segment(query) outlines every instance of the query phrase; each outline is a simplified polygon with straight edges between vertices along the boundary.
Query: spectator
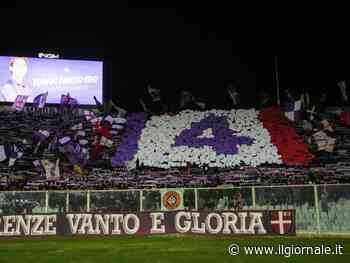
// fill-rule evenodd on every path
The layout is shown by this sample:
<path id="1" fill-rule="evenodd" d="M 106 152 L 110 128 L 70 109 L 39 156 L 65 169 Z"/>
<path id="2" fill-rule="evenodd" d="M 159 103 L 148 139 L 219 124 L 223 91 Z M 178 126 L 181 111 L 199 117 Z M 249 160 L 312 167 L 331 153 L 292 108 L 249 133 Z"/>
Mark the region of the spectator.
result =
<path id="1" fill-rule="evenodd" d="M 152 115 L 157 115 L 167 113 L 168 109 L 167 105 L 165 104 L 161 95 L 160 90 L 152 87 L 150 82 L 146 80 L 146 88 L 148 95 L 146 99 L 147 100 L 139 99 L 139 101 L 144 111 L 147 112 Z"/>
<path id="2" fill-rule="evenodd" d="M 241 104 L 239 96 L 238 85 L 233 83 L 234 82 L 230 82 L 226 85 L 226 89 L 229 96 L 231 100 L 231 104 L 233 107 L 234 108 L 239 108 Z"/>
<path id="3" fill-rule="evenodd" d="M 238 192 L 235 197 L 234 202 L 234 210 L 238 210 L 238 211 L 243 209 L 245 201 L 243 197 L 241 192 Z"/>
<path id="4" fill-rule="evenodd" d="M 257 106 L 261 109 L 275 105 L 275 104 L 269 93 L 265 91 L 261 91 L 259 95 L 259 106 Z"/>
<path id="5" fill-rule="evenodd" d="M 194 110 L 200 110 L 205 108 L 205 104 L 202 100 L 196 99 L 190 91 L 186 90 L 182 90 L 180 94 L 179 103 L 178 109 L 179 111 L 187 109 Z"/>

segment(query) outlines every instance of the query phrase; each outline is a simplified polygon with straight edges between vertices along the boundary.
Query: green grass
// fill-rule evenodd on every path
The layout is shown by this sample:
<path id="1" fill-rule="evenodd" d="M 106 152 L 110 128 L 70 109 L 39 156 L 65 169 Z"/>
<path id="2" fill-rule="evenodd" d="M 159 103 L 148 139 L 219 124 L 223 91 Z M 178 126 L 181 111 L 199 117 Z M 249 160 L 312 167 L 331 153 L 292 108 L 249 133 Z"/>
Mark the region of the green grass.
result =
<path id="1" fill-rule="evenodd" d="M 241 238 L 217 237 L 185 236 L 153 236 L 151 237 L 106 237 L 70 238 L 66 237 L 38 238 L 14 238 L 0 239 L 0 262 L 3 263 L 39 263 L 44 262 L 53 263 L 57 262 L 70 263 L 88 263 L 92 262 L 103 263 L 116 263 L 129 262 L 136 263 L 140 262 L 145 263 L 149 262 L 156 263 L 179 262 L 179 263 L 196 262 L 204 263 L 209 262 L 213 263 L 218 262 L 237 262 L 241 263 L 248 262 L 256 262 L 260 263 L 267 262 L 326 262 L 331 263 L 350 262 L 350 238 L 299 238 L 295 237 L 283 238 L 255 238 L 251 237 Z M 240 254 L 239 256 L 230 256 L 227 249 L 231 243 L 235 243 L 241 246 L 241 252 L 243 245 L 272 245 L 277 247 L 280 244 L 314 246 L 322 244 L 332 246 L 336 244 L 340 244 L 344 245 L 344 255 L 320 256 L 316 255 L 302 256 L 291 256 L 289 259 L 282 256 L 249 256 Z"/>

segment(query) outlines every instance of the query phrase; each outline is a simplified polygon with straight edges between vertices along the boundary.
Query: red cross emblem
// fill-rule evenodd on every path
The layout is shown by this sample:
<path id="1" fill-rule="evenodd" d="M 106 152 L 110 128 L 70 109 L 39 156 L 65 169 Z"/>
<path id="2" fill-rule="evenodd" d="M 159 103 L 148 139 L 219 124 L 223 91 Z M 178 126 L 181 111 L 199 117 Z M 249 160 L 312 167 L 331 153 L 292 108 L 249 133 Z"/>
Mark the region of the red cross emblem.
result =
<path id="1" fill-rule="evenodd" d="M 271 223 L 273 231 L 277 234 L 282 235 L 288 234 L 291 230 L 292 222 L 292 211 L 286 210 L 284 211 L 271 211 L 270 213 Z"/>

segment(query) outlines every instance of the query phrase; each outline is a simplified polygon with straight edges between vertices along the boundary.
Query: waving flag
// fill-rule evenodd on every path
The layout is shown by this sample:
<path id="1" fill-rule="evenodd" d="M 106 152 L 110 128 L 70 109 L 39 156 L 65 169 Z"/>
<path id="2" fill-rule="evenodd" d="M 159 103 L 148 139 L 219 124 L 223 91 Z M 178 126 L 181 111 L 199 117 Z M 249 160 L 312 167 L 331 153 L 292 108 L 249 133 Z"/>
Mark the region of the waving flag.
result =
<path id="1" fill-rule="evenodd" d="M 152 88 L 150 84 L 149 84 L 147 88 L 149 94 L 154 102 L 159 101 L 161 100 L 160 95 L 160 90 L 155 88 Z"/>
<path id="2" fill-rule="evenodd" d="M 40 94 L 34 98 L 33 103 L 33 107 L 41 109 L 42 107 L 43 109 L 45 105 L 47 100 L 48 92 Z"/>
<path id="3" fill-rule="evenodd" d="M 288 119 L 292 121 L 296 121 L 300 120 L 301 116 L 302 105 L 302 101 L 301 100 L 297 100 L 299 101 L 288 102 L 287 101 L 282 109 L 283 110 L 285 115 Z"/>
<path id="4" fill-rule="evenodd" d="M 81 166 L 85 165 L 86 161 L 84 158 L 84 154 L 82 153 L 80 145 L 71 141 L 70 141 L 66 143 L 60 148 L 60 152 L 65 154 L 65 155 L 69 161 L 72 165 L 81 165 Z"/>
<path id="5" fill-rule="evenodd" d="M 16 160 L 22 158 L 23 154 L 23 149 L 22 147 L 18 145 L 12 144 L 13 145 L 4 146 L 3 151 L 4 149 L 4 154 L 2 158 L 6 157 L 9 159 L 9 163 L 8 166 L 10 167 L 15 165 Z M 2 159 L 5 160 L 7 159 Z"/>
<path id="6" fill-rule="evenodd" d="M 142 99 L 139 99 L 139 103 L 140 103 L 144 111 L 145 112 L 149 112 L 148 107 L 147 109 L 146 105 Z"/>
<path id="7" fill-rule="evenodd" d="M 36 160 L 32 162 L 34 163 L 33 164 L 36 169 L 39 173 L 40 178 L 41 177 L 45 177 L 46 175 L 45 169 L 43 164 L 42 161 L 38 160 Z"/>
<path id="8" fill-rule="evenodd" d="M 124 108 L 118 107 L 111 99 L 110 103 L 111 105 L 118 114 L 119 117 L 124 117 L 127 113 L 127 112 Z"/>
<path id="9" fill-rule="evenodd" d="M 50 132 L 46 130 L 38 130 L 40 131 L 35 131 L 33 135 L 33 142 L 35 143 L 42 142 L 49 138 L 50 134 Z"/>
<path id="10" fill-rule="evenodd" d="M 16 159 L 17 158 L 9 158 L 9 162 L 8 166 L 10 167 L 14 166 Z"/>
<path id="11" fill-rule="evenodd" d="M 78 107 L 79 103 L 77 99 L 71 97 L 68 104 L 70 104 L 68 105 L 72 108 Z"/>
<path id="12" fill-rule="evenodd" d="M 58 158 L 55 162 L 52 162 L 48 160 L 42 160 L 41 162 L 45 172 L 46 178 L 48 180 L 58 180 L 60 176 L 60 171 L 59 162 L 60 162 Z"/>
<path id="13" fill-rule="evenodd" d="M 1 162 L 7 159 L 7 155 L 6 154 L 4 145 L 0 145 L 0 162 Z"/>
<path id="14" fill-rule="evenodd" d="M 83 124 L 81 123 L 74 125 L 71 127 L 71 130 L 82 130 L 83 128 Z"/>
<path id="15" fill-rule="evenodd" d="M 238 105 L 239 101 L 239 95 L 236 88 L 232 86 L 230 86 L 227 90 L 229 95 L 233 102 L 233 103 L 235 106 Z"/>
<path id="16" fill-rule="evenodd" d="M 14 109 L 18 111 L 24 110 L 23 109 L 27 101 L 29 96 L 21 95 L 17 95 L 17 96 L 12 106 L 12 109 Z"/>
<path id="17" fill-rule="evenodd" d="M 100 141 L 100 145 L 105 146 L 109 148 L 113 146 L 113 141 L 103 136 L 102 136 Z"/>
<path id="18" fill-rule="evenodd" d="M 66 95 L 62 94 L 61 97 L 61 99 L 60 104 L 63 105 L 68 105 L 70 97 L 69 93 Z"/>
<path id="19" fill-rule="evenodd" d="M 86 110 L 84 110 L 84 115 L 87 121 L 89 121 L 95 118 L 96 117 L 94 113 L 94 112 Z"/>
<path id="20" fill-rule="evenodd" d="M 154 116 L 148 121 L 146 113 L 137 113 L 129 115 L 126 122 L 124 136 L 121 143 L 118 147 L 112 162 L 113 166 L 123 166 L 128 162 L 138 159 L 143 165 L 163 168 L 180 167 L 186 167 L 188 162 L 200 166 L 207 165 L 211 167 L 228 167 L 239 166 L 243 164 L 254 166 L 265 164 L 308 165 L 312 158 L 307 145 L 297 133 L 292 125 L 278 108 L 269 108 L 259 112 L 253 109 L 249 110 L 233 110 L 229 111 L 215 110 L 201 112 L 197 111 L 185 110 L 174 116 L 165 115 Z"/>
<path id="21" fill-rule="evenodd" d="M 112 125 L 114 121 L 114 118 L 112 116 L 109 115 L 103 119 L 108 122 Z"/>
<path id="22" fill-rule="evenodd" d="M 78 106 L 79 104 L 77 100 L 77 99 L 71 97 L 69 93 L 66 95 L 62 94 L 61 97 L 61 103 L 60 101 L 61 106 L 68 106 L 73 108 L 74 107 Z"/>
<path id="23" fill-rule="evenodd" d="M 333 152 L 335 145 L 336 139 L 328 136 L 325 132 L 321 131 L 319 131 L 314 134 L 313 135 L 315 141 L 318 147 L 318 150 L 321 151 L 323 150 L 329 152 Z"/>

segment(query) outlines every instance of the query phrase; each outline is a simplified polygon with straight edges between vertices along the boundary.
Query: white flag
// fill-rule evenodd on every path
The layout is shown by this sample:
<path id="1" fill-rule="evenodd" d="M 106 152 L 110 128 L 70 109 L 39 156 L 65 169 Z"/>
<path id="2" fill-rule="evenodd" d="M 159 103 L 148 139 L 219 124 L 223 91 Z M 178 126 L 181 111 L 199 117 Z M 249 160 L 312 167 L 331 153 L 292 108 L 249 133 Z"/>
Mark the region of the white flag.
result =
<path id="1" fill-rule="evenodd" d="M 84 124 L 80 123 L 75 125 L 70 129 L 73 130 L 82 130 L 83 129 L 83 125 Z"/>
<path id="2" fill-rule="evenodd" d="M 107 138 L 103 136 L 101 138 L 100 144 L 109 148 L 112 147 L 113 143 L 113 141 L 108 139 L 109 138 Z"/>
<path id="3" fill-rule="evenodd" d="M 59 166 L 59 159 L 57 159 L 56 162 L 52 162 L 48 160 L 43 160 L 41 161 L 45 171 L 46 179 L 51 180 L 58 180 L 60 175 Z"/>
<path id="4" fill-rule="evenodd" d="M 108 121 L 111 125 L 112 123 L 113 125 L 114 119 L 112 116 L 108 115 L 107 118 L 106 116 L 104 120 Z"/>
<path id="5" fill-rule="evenodd" d="M 71 139 L 71 138 L 67 136 L 65 137 L 64 137 L 60 139 L 59 138 L 59 143 L 62 144 L 64 144 L 70 141 Z"/>
<path id="6" fill-rule="evenodd" d="M 17 158 L 10 158 L 9 161 L 9 167 L 14 166 L 16 159 Z"/>
<path id="7" fill-rule="evenodd" d="M 6 152 L 5 151 L 5 147 L 2 145 L 0 145 L 0 162 L 1 162 L 7 159 Z"/>
<path id="8" fill-rule="evenodd" d="M 75 134 L 78 136 L 79 136 L 83 137 L 86 136 L 86 132 L 84 131 L 79 131 Z"/>

